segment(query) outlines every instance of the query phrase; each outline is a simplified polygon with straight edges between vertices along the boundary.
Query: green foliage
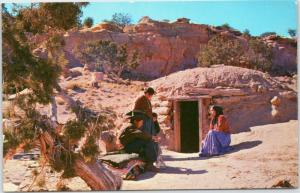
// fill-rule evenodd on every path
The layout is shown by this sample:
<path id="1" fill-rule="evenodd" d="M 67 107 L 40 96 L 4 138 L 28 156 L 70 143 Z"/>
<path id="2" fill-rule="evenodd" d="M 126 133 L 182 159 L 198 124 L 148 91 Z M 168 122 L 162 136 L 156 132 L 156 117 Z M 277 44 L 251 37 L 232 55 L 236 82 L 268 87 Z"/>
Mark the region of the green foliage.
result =
<path id="1" fill-rule="evenodd" d="M 99 66 L 104 62 L 110 62 L 113 67 L 115 63 L 115 59 L 117 55 L 117 46 L 114 42 L 103 40 L 99 40 L 101 41 L 91 42 L 87 42 L 84 46 L 82 50 L 78 46 L 75 53 L 80 60 L 84 62 L 83 63 L 87 64 L 92 63 L 97 63 L 95 64 Z"/>
<path id="2" fill-rule="evenodd" d="M 110 112 L 105 112 L 100 115 L 86 108 L 82 108 L 79 103 L 74 109 L 77 119 L 69 122 L 65 125 L 64 136 L 60 136 L 55 130 L 49 118 L 40 114 L 36 107 L 38 103 L 45 104 L 49 104 L 53 96 L 53 90 L 58 87 L 58 80 L 60 67 L 66 64 L 62 50 L 64 44 L 61 31 L 66 30 L 78 25 L 81 12 L 79 9 L 87 3 L 41 3 L 35 4 L 31 7 L 25 7 L 15 8 L 15 16 L 10 14 L 3 5 L 2 14 L 3 34 L 3 54 L 4 94 L 18 93 L 26 88 L 30 91 L 23 95 L 17 95 L 13 102 L 19 111 L 14 113 L 14 117 L 8 117 L 13 123 L 13 128 L 4 131 L 5 138 L 4 149 L 4 155 L 21 144 L 27 148 L 38 139 L 42 140 L 48 135 L 44 135 L 46 131 L 54 141 L 53 147 L 51 143 L 45 145 L 47 153 L 54 151 L 49 160 L 50 164 L 56 171 L 63 171 L 62 177 L 70 178 L 75 176 L 74 165 L 75 160 L 82 158 L 80 153 L 75 153 L 73 145 L 70 141 L 80 139 L 86 133 L 94 138 L 89 141 L 96 140 L 102 130 L 114 127 L 113 120 L 116 117 L 106 118 Z M 47 32 L 50 36 L 46 44 L 45 44 L 49 51 L 49 56 L 48 60 L 39 58 L 33 55 L 26 37 L 26 32 L 39 33 Z M 87 144 L 90 146 L 84 147 L 85 152 L 95 152 L 95 145 Z"/>
<path id="3" fill-rule="evenodd" d="M 296 29 L 288 29 L 288 31 L 289 35 L 293 38 L 296 37 L 297 33 Z"/>
<path id="4" fill-rule="evenodd" d="M 215 64 L 222 64 L 234 66 L 237 66 L 264 71 L 270 71 L 272 67 L 272 49 L 265 44 L 259 40 L 255 39 L 250 39 L 248 48 L 244 47 L 242 43 L 237 39 L 231 39 L 227 37 L 218 35 L 211 39 L 208 43 L 199 54 L 198 58 L 198 62 L 199 66 L 204 67 L 208 67 Z"/>
<path id="5" fill-rule="evenodd" d="M 94 20 L 90 17 L 89 17 L 85 19 L 83 23 L 83 25 L 89 28 L 93 26 Z"/>
<path id="6" fill-rule="evenodd" d="M 113 42 L 106 40 L 99 40 L 101 41 L 91 42 L 87 42 L 82 49 L 78 47 L 76 51 L 75 52 L 76 55 L 83 63 L 88 64 L 92 63 L 96 64 L 96 68 L 101 68 L 99 67 L 105 64 L 109 64 L 113 70 L 119 77 L 125 68 L 134 69 L 138 67 L 139 54 L 137 50 L 134 51 L 131 57 L 132 58 L 129 58 L 128 49 L 126 44 L 118 46 L 115 42 Z"/>
<path id="7" fill-rule="evenodd" d="M 20 91 L 25 88 L 31 89 L 33 91 L 31 95 L 31 100 L 40 103 L 45 104 L 49 102 L 59 74 L 57 72 L 57 66 L 53 64 L 49 61 L 33 56 L 30 49 L 28 44 L 24 35 L 24 31 L 20 31 L 15 28 L 15 19 L 6 11 L 2 12 L 3 24 L 3 50 L 2 57 L 3 57 L 4 93 L 10 93 L 14 90 L 15 91 Z"/>
<path id="8" fill-rule="evenodd" d="M 224 24 L 219 27 L 229 30 L 232 30 L 233 28 L 227 23 Z"/>
<path id="9" fill-rule="evenodd" d="M 75 173 L 74 167 L 74 162 L 77 157 L 78 156 L 74 153 L 70 151 L 67 151 L 63 149 L 56 149 L 56 153 L 55 154 L 54 159 L 50 160 L 50 164 L 53 169 L 57 172 L 59 172 L 63 171 L 61 178 L 71 178 L 76 176 Z"/>
<path id="10" fill-rule="evenodd" d="M 10 131 L 3 131 L 3 133 L 5 136 L 5 140 L 3 146 L 3 155 L 6 155 L 10 149 L 14 149 L 18 147 L 18 146 L 21 142 L 19 140 L 16 136 L 16 133 L 14 131 L 8 132 Z"/>
<path id="11" fill-rule="evenodd" d="M 249 50 L 247 53 L 248 63 L 250 64 L 250 68 L 251 68 L 263 71 L 270 71 L 272 67 L 272 59 L 273 55 L 272 52 L 272 48 L 268 47 L 265 43 L 257 39 L 251 39 L 249 42 Z"/>
<path id="12" fill-rule="evenodd" d="M 67 72 L 66 72 L 69 61 L 66 59 L 65 54 L 63 50 L 63 48 L 65 45 L 63 34 L 58 32 L 54 32 L 52 36 L 47 40 L 45 44 L 48 51 L 48 60 L 50 60 L 54 65 L 55 63 L 57 68 L 56 71 L 60 73 L 63 72 L 63 76 L 67 76 Z"/>
<path id="13" fill-rule="evenodd" d="M 118 26 L 122 29 L 126 26 L 132 23 L 132 19 L 130 15 L 129 14 L 121 13 L 115 13 L 114 15 L 113 13 L 111 20 L 106 20 L 107 22 L 112 23 Z"/>
<path id="14" fill-rule="evenodd" d="M 83 149 L 81 151 L 86 161 L 90 161 L 94 158 L 95 158 L 100 154 L 99 149 L 94 137 L 92 136 L 88 136 L 84 145 Z"/>
<path id="15" fill-rule="evenodd" d="M 132 69 L 136 69 L 139 65 L 139 61 L 138 63 L 139 59 L 139 53 L 136 49 L 133 53 L 131 60 L 129 64 L 129 67 Z"/>
<path id="16" fill-rule="evenodd" d="M 265 32 L 261 34 L 260 37 L 264 37 L 272 35 L 277 35 L 276 32 Z"/>
<path id="17" fill-rule="evenodd" d="M 245 29 L 243 32 L 243 35 L 246 36 L 250 37 L 251 35 L 249 29 Z"/>
<path id="18" fill-rule="evenodd" d="M 61 2 L 59 3 L 39 3 L 34 6 L 28 7 L 24 7 L 16 8 L 17 15 L 16 18 L 16 25 L 22 29 L 28 32 L 37 33 L 41 33 L 46 32 L 53 28 L 61 30 L 67 30 L 76 27 L 80 26 L 80 18 L 82 15 L 82 7 L 88 6 L 88 3 L 77 3 Z"/>
<path id="19" fill-rule="evenodd" d="M 222 36 L 216 36 L 209 40 L 209 41 L 207 45 L 199 55 L 198 57 L 198 61 L 199 65 L 203 67 L 207 67 L 216 64 L 224 64 L 229 65 L 238 66 L 237 62 L 241 55 L 243 54 L 242 49 L 242 44 L 237 40 L 230 40 L 229 38 Z"/>
<path id="20" fill-rule="evenodd" d="M 82 122 L 71 120 L 67 122 L 64 126 L 64 135 L 70 139 L 73 140 L 78 140 L 83 137 L 85 130 L 85 128 Z"/>

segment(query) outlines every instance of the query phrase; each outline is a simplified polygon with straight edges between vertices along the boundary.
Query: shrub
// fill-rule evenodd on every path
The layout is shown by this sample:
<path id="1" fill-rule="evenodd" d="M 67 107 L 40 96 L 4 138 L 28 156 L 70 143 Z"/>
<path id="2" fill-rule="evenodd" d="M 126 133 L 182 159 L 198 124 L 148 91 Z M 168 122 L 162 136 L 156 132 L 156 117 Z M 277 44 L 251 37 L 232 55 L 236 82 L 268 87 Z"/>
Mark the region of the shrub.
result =
<path id="1" fill-rule="evenodd" d="M 243 32 L 243 35 L 246 36 L 250 37 L 251 35 L 249 29 L 245 29 Z"/>
<path id="2" fill-rule="evenodd" d="M 132 23 L 132 19 L 130 15 L 129 14 L 121 13 L 117 13 L 113 14 L 111 19 L 109 20 L 106 19 L 102 21 L 104 22 L 113 24 L 121 28 L 122 29 L 126 26 Z"/>
<path id="3" fill-rule="evenodd" d="M 94 22 L 92 18 L 90 17 L 89 17 L 85 19 L 83 23 L 84 26 L 89 28 L 93 26 Z"/>
<path id="4" fill-rule="evenodd" d="M 272 67 L 272 49 L 268 47 L 265 43 L 257 39 L 253 39 L 249 40 L 248 48 L 244 47 L 241 42 L 237 39 L 231 39 L 224 36 L 218 35 L 211 39 L 208 43 L 200 52 L 198 56 L 198 66 L 204 67 L 208 67 L 215 64 L 223 64 L 227 65 L 243 67 L 253 69 L 264 71 L 270 71 Z"/>
<path id="5" fill-rule="evenodd" d="M 102 68 L 104 64 L 109 64 L 115 73 L 120 77 L 122 73 L 125 69 L 133 69 L 137 68 L 139 64 L 138 59 L 139 61 L 139 54 L 137 50 L 133 51 L 131 57 L 129 57 L 127 45 L 126 44 L 118 45 L 114 42 L 106 40 L 102 40 L 94 42 L 88 42 L 84 44 L 82 49 L 78 48 L 75 53 L 80 60 L 87 64 L 92 63 L 96 64 L 96 69 Z"/>
<path id="6" fill-rule="evenodd" d="M 264 32 L 266 33 L 262 33 L 260 36 L 260 37 L 264 37 L 272 35 L 277 35 L 276 32 Z"/>
<path id="7" fill-rule="evenodd" d="M 242 47 L 241 43 L 237 40 L 231 40 L 224 36 L 218 35 L 214 37 L 213 37 L 199 54 L 198 58 L 198 62 L 199 66 L 204 67 L 208 67 L 215 64 L 222 64 L 229 65 L 238 66 L 237 62 L 242 54 Z"/>
<path id="8" fill-rule="evenodd" d="M 298 32 L 294 29 L 288 29 L 288 31 L 289 35 L 293 38 L 296 37 L 297 33 Z"/>

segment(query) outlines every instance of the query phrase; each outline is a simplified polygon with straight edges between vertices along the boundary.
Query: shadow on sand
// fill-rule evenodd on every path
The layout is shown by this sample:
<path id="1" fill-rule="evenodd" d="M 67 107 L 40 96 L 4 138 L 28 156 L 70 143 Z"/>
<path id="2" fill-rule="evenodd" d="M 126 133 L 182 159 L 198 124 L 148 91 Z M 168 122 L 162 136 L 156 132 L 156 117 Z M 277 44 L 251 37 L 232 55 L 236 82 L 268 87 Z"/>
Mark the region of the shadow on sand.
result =
<path id="1" fill-rule="evenodd" d="M 261 142 L 263 141 L 257 140 L 253 141 L 250 141 L 244 142 L 234 145 L 230 146 L 231 148 L 231 149 L 227 154 L 233 153 L 236 152 L 247 149 L 250 149 L 255 147 L 263 143 Z"/>
<path id="2" fill-rule="evenodd" d="M 164 161 L 180 161 L 199 160 L 203 160 L 215 158 L 224 157 L 228 154 L 234 153 L 242 150 L 249 149 L 253 148 L 263 143 L 259 140 L 255 140 L 257 141 L 252 141 L 244 142 L 234 145 L 230 146 L 231 150 L 225 154 L 223 155 L 216 156 L 210 157 L 193 157 L 177 158 L 167 155 L 162 155 Z M 165 168 L 161 168 L 159 173 L 174 174 L 182 174 L 186 175 L 201 174 L 207 173 L 207 170 L 201 170 L 195 171 L 191 169 L 187 168 L 177 167 L 172 167 L 168 166 Z M 141 176 L 140 175 L 136 181 L 139 181 L 149 179 L 155 176 L 158 173 L 150 172 L 145 172 L 147 173 L 143 173 Z"/>
<path id="3" fill-rule="evenodd" d="M 249 149 L 253 148 L 263 143 L 261 142 L 263 141 L 257 140 L 253 141 L 250 141 L 244 142 L 234 145 L 230 146 L 230 151 L 223 155 L 214 156 L 210 157 L 191 157 L 179 158 L 175 158 L 171 156 L 165 155 L 163 155 L 163 160 L 166 161 L 181 161 L 198 160 L 204 160 L 213 158 L 217 158 L 226 156 L 228 154 L 234 153 L 242 150 Z"/>
<path id="4" fill-rule="evenodd" d="M 207 173 L 207 170 L 201 170 L 195 171 L 191 169 L 187 168 L 177 167 L 172 167 L 168 166 L 164 168 L 161 168 L 159 172 L 159 173 L 166 174 L 180 174 L 189 175 L 202 174 Z M 155 176 L 158 173 L 150 172 L 146 172 L 139 176 L 137 180 L 135 181 L 139 181 L 149 179 Z"/>

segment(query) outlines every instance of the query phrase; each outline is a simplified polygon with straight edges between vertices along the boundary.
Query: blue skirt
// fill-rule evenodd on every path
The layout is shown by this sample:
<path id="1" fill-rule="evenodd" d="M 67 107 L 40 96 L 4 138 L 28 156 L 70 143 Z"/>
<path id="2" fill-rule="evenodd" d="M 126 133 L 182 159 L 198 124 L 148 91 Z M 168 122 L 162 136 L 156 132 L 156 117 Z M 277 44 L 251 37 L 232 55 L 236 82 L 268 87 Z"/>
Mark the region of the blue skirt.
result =
<path id="1" fill-rule="evenodd" d="M 202 145 L 199 156 L 209 156 L 220 155 L 225 153 L 229 151 L 230 149 L 229 144 L 230 146 L 231 140 L 230 134 L 225 133 L 223 132 L 212 130 L 210 130 L 202 143 Z"/>
<path id="2" fill-rule="evenodd" d="M 153 120 L 150 118 L 148 117 L 143 120 L 143 125 L 141 130 L 146 133 L 150 134 L 150 135 L 154 136 L 156 135 L 155 126 Z"/>

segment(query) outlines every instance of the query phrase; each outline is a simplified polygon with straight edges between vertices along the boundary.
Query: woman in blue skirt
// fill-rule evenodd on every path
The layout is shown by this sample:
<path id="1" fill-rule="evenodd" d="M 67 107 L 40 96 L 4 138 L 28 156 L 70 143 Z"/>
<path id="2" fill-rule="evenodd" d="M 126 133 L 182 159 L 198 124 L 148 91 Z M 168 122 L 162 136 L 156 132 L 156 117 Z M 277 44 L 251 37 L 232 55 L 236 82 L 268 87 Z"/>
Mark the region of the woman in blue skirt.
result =
<path id="1" fill-rule="evenodd" d="M 229 125 L 227 120 L 223 114 L 223 110 L 222 107 L 218 106 L 213 106 L 210 108 L 211 120 L 210 125 L 210 129 L 207 135 L 203 141 L 202 140 L 202 145 L 199 156 L 202 157 L 212 156 L 219 155 L 226 153 L 229 149 L 230 141 L 231 143 L 230 130 Z"/>

